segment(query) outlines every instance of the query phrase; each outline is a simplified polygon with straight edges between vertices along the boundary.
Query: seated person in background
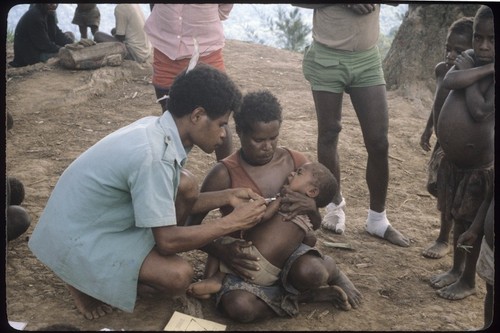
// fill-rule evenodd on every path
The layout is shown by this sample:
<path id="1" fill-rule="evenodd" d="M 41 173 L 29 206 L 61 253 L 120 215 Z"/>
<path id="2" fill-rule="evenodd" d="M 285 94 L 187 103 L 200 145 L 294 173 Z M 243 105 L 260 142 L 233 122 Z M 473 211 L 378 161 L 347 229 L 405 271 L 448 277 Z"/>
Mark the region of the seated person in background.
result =
<path id="1" fill-rule="evenodd" d="M 134 60 L 140 63 L 146 62 L 146 60 L 151 56 L 151 45 L 145 32 L 144 31 L 145 17 L 141 9 L 138 4 L 117 4 L 114 12 L 116 23 L 115 28 L 113 28 L 110 35 L 100 31 L 97 31 L 94 35 L 94 41 L 98 43 L 103 42 L 121 42 L 125 44 L 127 48 L 128 54 L 124 59 Z"/>
<path id="2" fill-rule="evenodd" d="M 286 261 L 295 250 L 304 240 L 306 234 L 314 229 L 307 215 L 301 214 L 288 221 L 283 218 L 287 215 L 279 211 L 281 200 L 279 193 L 274 201 L 270 201 L 262 222 L 250 230 L 241 232 L 241 238 L 252 242 L 252 246 L 243 249 L 261 258 L 259 262 L 260 270 L 254 273 L 251 282 L 260 285 L 266 286 L 273 285 L 278 279 Z M 332 199 L 338 187 L 336 179 L 330 171 L 323 164 L 310 162 L 304 164 L 295 171 L 291 172 L 285 182 L 284 188 L 287 187 L 289 191 L 294 191 L 315 199 L 318 208 L 326 206 Z M 221 262 L 219 268 L 219 261 L 214 257 L 208 256 L 206 272 L 210 278 L 190 285 L 187 293 L 199 298 L 207 298 L 211 294 L 218 292 L 221 288 L 225 273 L 237 274 Z M 228 244 L 237 239 L 227 236 L 222 241 Z M 217 267 L 221 270 L 216 271 Z"/>
<path id="3" fill-rule="evenodd" d="M 74 35 L 70 32 L 63 33 L 57 24 L 56 11 L 58 4 L 37 3 L 30 6 L 29 10 L 21 17 L 15 29 L 14 40 L 14 60 L 8 64 L 14 67 L 22 67 L 41 62 L 45 62 L 49 59 L 56 56 L 60 48 L 75 41 Z"/>

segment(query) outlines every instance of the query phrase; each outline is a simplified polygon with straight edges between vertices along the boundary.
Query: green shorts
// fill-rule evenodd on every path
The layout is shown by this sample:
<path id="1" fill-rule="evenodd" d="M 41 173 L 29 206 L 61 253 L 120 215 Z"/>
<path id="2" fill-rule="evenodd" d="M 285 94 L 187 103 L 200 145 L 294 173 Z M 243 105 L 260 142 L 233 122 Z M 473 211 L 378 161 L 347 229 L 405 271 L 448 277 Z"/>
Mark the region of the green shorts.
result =
<path id="1" fill-rule="evenodd" d="M 311 45 L 305 52 L 303 63 L 303 72 L 304 76 L 310 83 L 313 91 L 326 91 L 336 93 L 342 93 L 350 88 L 361 87 L 367 87 L 379 85 L 385 85 L 385 81 L 382 66 L 380 54 L 377 46 L 365 51 L 361 51 L 353 52 L 333 49 L 319 43 L 313 41 Z"/>

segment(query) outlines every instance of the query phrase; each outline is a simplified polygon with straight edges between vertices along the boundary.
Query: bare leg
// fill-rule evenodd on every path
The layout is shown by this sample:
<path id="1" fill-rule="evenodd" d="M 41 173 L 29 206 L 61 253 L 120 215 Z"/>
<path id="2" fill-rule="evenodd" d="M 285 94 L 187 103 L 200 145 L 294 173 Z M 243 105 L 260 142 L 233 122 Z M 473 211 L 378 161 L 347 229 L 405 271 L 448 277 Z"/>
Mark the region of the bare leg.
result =
<path id="1" fill-rule="evenodd" d="M 454 253 L 453 260 L 453 264 L 452 268 L 448 271 L 444 273 L 433 276 L 430 279 L 430 283 L 432 287 L 437 288 L 442 288 L 446 286 L 450 285 L 458 280 L 462 273 L 464 268 L 466 253 L 465 251 L 456 248 L 458 238 L 465 230 L 463 224 L 454 220 L 454 225 L 453 236 L 454 240 L 453 243 Z"/>
<path id="2" fill-rule="evenodd" d="M 444 213 L 441 213 L 441 217 L 440 232 L 437 239 L 427 248 L 422 252 L 422 255 L 427 258 L 436 259 L 442 258 L 444 256 L 449 253 L 449 236 L 453 222 L 446 220 Z"/>
<path id="3" fill-rule="evenodd" d="M 242 323 L 248 323 L 271 318 L 275 316 L 274 312 L 266 303 L 256 296 L 244 290 L 234 290 L 223 295 L 221 299 L 221 305 L 228 317 Z"/>
<path id="4" fill-rule="evenodd" d="M 343 309 L 350 308 L 356 308 L 360 305 L 362 297 L 361 294 L 343 272 L 342 273 L 332 258 L 324 255 L 324 259 L 311 254 L 304 254 L 294 262 L 290 270 L 288 277 L 291 284 L 298 290 L 307 294 L 303 296 L 314 301 L 314 296 L 320 294 L 312 291 L 327 286 L 336 286 L 340 287 L 346 296 L 350 306 L 347 307 L 342 295 L 335 291 L 335 289 L 329 289 L 330 293 L 324 295 L 316 301 L 325 301 L 324 296 L 332 297 L 328 300 Z"/>
<path id="5" fill-rule="evenodd" d="M 483 329 L 485 330 L 489 328 L 491 325 L 493 321 L 494 307 L 494 289 L 493 285 L 486 283 L 486 294 L 484 304 L 484 325 Z"/>
<path id="6" fill-rule="evenodd" d="M 208 278 L 195 283 L 193 283 L 189 286 L 187 290 L 187 294 L 195 297 L 201 299 L 207 299 L 213 294 L 217 293 L 221 289 L 222 285 L 225 275 L 225 273 L 219 271 Z"/>
<path id="7" fill-rule="evenodd" d="M 370 196 L 370 209 L 379 213 L 385 211 L 389 175 L 388 156 L 388 115 L 385 85 L 359 88 L 351 88 L 351 100 L 359 121 L 368 155 L 366 170 L 366 179 Z M 409 246 L 409 240 L 393 227 L 389 226 L 383 236 L 383 238 L 396 245 L 405 247 Z"/>
<path id="8" fill-rule="evenodd" d="M 87 37 L 87 26 L 85 25 L 79 25 L 79 29 L 81 37 L 81 39 L 86 39 Z"/>
<path id="9" fill-rule="evenodd" d="M 78 290 L 70 285 L 67 286 L 74 300 L 76 306 L 80 313 L 83 314 L 86 319 L 91 320 L 99 318 L 113 311 L 112 307 Z"/>
<path id="10" fill-rule="evenodd" d="M 337 148 L 339 139 L 339 135 L 342 128 L 341 123 L 342 105 L 343 93 L 334 93 L 322 91 L 312 91 L 313 95 L 317 118 L 318 134 L 317 141 L 318 161 L 326 166 L 333 174 L 336 178 L 339 186 L 339 190 L 333 200 L 334 203 L 338 205 L 342 200 L 340 188 L 340 174 L 339 157 Z"/>
<path id="11" fill-rule="evenodd" d="M 191 282 L 194 275 L 193 267 L 181 257 L 177 255 L 172 255 L 166 256 L 159 254 L 154 248 L 146 257 L 141 267 L 139 274 L 139 280 L 142 290 L 149 289 L 150 294 L 155 293 L 162 296 L 180 296 L 184 295 Z"/>
<path id="12" fill-rule="evenodd" d="M 469 253 L 465 253 L 465 265 L 462 273 L 457 281 L 437 291 L 437 293 L 440 297 L 451 300 L 459 300 L 476 293 L 475 287 L 476 265 L 479 255 L 482 238 L 479 236 Z M 464 249 L 458 249 L 455 244 L 455 252 L 464 252 Z M 464 232 L 468 227 L 468 225 L 463 225 Z M 457 222 L 458 225 L 463 223 Z"/>

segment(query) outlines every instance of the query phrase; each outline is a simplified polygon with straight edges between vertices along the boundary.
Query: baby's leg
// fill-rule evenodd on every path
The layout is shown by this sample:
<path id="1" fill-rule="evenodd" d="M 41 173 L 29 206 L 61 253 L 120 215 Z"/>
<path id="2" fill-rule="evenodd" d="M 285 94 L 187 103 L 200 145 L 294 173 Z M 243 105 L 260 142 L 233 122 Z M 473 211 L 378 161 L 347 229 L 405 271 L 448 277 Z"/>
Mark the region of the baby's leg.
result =
<path id="1" fill-rule="evenodd" d="M 193 283 L 189 286 L 187 290 L 187 294 L 195 297 L 201 299 L 208 299 L 211 294 L 215 294 L 221 289 L 223 280 L 225 276 L 225 273 L 219 271 L 210 277 L 195 283 Z"/>

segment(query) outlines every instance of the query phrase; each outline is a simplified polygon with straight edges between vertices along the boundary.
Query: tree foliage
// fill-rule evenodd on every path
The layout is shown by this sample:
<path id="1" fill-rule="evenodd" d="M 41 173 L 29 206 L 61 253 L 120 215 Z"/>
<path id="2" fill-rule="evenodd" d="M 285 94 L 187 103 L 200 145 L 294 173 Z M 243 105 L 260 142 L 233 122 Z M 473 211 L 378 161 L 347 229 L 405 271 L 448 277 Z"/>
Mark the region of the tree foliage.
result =
<path id="1" fill-rule="evenodd" d="M 301 14 L 298 7 L 290 11 L 287 11 L 281 7 L 278 7 L 276 19 L 270 18 L 268 20 L 268 25 L 271 31 L 278 35 L 282 48 L 294 51 L 303 51 L 305 47 L 309 42 L 307 38 L 311 32 L 311 28 L 303 22 Z"/>

